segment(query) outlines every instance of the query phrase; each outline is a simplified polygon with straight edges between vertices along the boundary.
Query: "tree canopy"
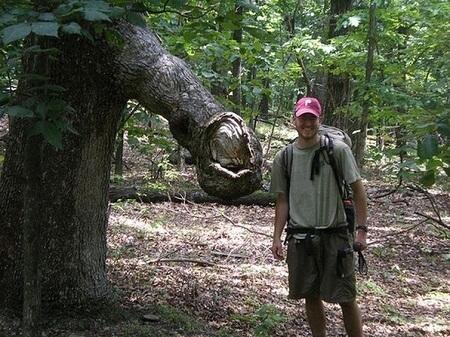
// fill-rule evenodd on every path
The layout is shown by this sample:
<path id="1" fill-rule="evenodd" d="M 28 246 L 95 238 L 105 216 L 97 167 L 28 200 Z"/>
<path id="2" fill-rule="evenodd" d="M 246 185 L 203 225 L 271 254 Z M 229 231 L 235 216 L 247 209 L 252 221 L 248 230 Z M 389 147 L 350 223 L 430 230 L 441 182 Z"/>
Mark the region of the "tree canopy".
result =
<path id="1" fill-rule="evenodd" d="M 0 23 L 2 42 L 0 103 L 3 111 L 13 116 L 26 117 L 31 115 L 30 107 L 14 105 L 12 98 L 21 74 L 20 57 L 25 53 L 56 53 L 58 50 L 44 50 L 34 47 L 27 50 L 21 49 L 21 41 L 31 34 L 61 38 L 65 34 L 75 34 L 87 39 L 94 39 L 86 25 L 93 24 L 94 33 L 104 37 L 107 42 L 120 46 L 123 42 L 120 36 L 108 23 L 120 17 L 140 26 L 147 24 L 156 32 L 170 51 L 186 61 L 206 86 L 231 110 L 235 110 L 237 105 L 243 117 L 250 123 L 260 115 L 265 118 L 261 108 L 265 101 L 269 101 L 270 118 L 277 121 L 288 116 L 295 97 L 307 93 L 309 87 L 324 86 L 323 75 L 344 76 L 350 80 L 349 99 L 345 106 L 338 106 L 329 113 L 359 120 L 365 103 L 369 106 L 368 123 L 369 133 L 380 135 L 386 139 L 395 138 L 394 128 L 402 129 L 402 135 L 397 135 L 401 144 L 375 156 L 406 154 L 397 170 L 403 175 L 414 174 L 426 186 L 432 185 L 440 171 L 449 172 L 449 68 L 448 47 L 449 4 L 445 1 L 435 0 L 424 3 L 416 1 L 354 1 L 351 9 L 338 16 L 332 29 L 346 32 L 330 38 L 328 34 L 332 1 L 251 1 L 247 0 L 221 1 L 118 1 L 74 0 L 44 2 L 22 1 L 4 1 Z M 63 110 L 64 101 L 49 98 L 47 111 L 53 118 L 37 125 L 35 132 L 43 134 L 47 140 L 56 147 L 61 146 L 61 132 L 73 131 L 56 112 Z M 370 3 L 376 4 L 375 49 L 371 82 L 365 82 L 368 41 Z M 231 65 L 238 58 L 241 63 L 239 74 L 233 73 Z M 238 90 L 242 93 L 239 103 L 232 99 L 233 93 Z M 242 37 L 238 42 L 233 35 L 238 29 L 242 30 Z M 48 92 L 57 92 L 63 88 L 47 87 Z M 355 126 L 351 132 L 356 134 L 360 128 Z M 39 111 L 46 109 L 41 104 Z"/>

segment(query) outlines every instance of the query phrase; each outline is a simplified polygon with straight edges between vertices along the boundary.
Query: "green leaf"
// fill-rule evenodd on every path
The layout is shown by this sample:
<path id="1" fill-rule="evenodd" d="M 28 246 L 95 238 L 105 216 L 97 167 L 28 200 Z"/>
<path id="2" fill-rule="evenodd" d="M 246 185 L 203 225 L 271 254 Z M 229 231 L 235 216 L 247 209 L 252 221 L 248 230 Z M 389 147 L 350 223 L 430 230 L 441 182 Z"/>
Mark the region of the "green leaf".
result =
<path id="1" fill-rule="evenodd" d="M 70 14 L 73 8 L 73 6 L 68 4 L 62 4 L 58 6 L 54 12 L 56 15 L 60 16 L 64 16 Z"/>
<path id="2" fill-rule="evenodd" d="M 348 18 L 348 24 L 349 26 L 358 27 L 361 21 L 361 17 L 359 16 L 353 16 Z"/>
<path id="3" fill-rule="evenodd" d="M 450 167 L 446 167 L 444 168 L 443 168 L 448 177 L 450 177 Z"/>
<path id="4" fill-rule="evenodd" d="M 69 22 L 71 23 L 62 26 L 62 28 L 61 28 L 64 33 L 71 34 L 76 34 L 81 35 L 81 27 L 78 23 L 74 22 Z"/>
<path id="5" fill-rule="evenodd" d="M 47 113 L 48 109 L 47 104 L 42 102 L 38 104 L 36 108 L 36 115 L 37 115 L 42 119 L 44 119 Z"/>
<path id="6" fill-rule="evenodd" d="M 52 99 L 48 104 L 47 106 L 49 111 L 54 112 L 58 112 L 63 113 L 66 108 L 67 104 L 66 101 L 62 100 L 63 99 L 55 98 L 57 99 Z"/>
<path id="7" fill-rule="evenodd" d="M 254 11 L 254 12 L 258 12 L 260 8 L 251 1 L 247 0 L 237 0 L 236 4 L 243 7 L 243 8 Z"/>
<path id="8" fill-rule="evenodd" d="M 0 106 L 7 104 L 10 100 L 10 95 L 6 93 L 0 93 Z"/>
<path id="9" fill-rule="evenodd" d="M 439 123 L 437 125 L 437 131 L 441 134 L 446 135 L 444 136 L 450 137 L 450 126 L 449 124 Z"/>
<path id="10" fill-rule="evenodd" d="M 27 23 L 20 23 L 15 25 L 9 26 L 7 27 L 2 30 L 2 37 L 4 44 L 6 44 L 19 40 L 23 39 L 31 33 L 31 25 Z"/>
<path id="11" fill-rule="evenodd" d="M 109 17 L 109 16 L 102 12 L 95 10 L 97 9 L 86 8 L 84 11 L 84 18 L 85 20 L 94 22 L 95 21 L 111 21 Z"/>
<path id="12" fill-rule="evenodd" d="M 429 170 L 422 176 L 420 180 L 421 184 L 425 186 L 426 187 L 431 187 L 435 182 L 435 171 L 433 170 Z"/>
<path id="13" fill-rule="evenodd" d="M 58 32 L 59 24 L 55 22 L 33 22 L 31 25 L 31 29 L 35 34 L 43 36 L 47 36 L 58 37 Z"/>
<path id="14" fill-rule="evenodd" d="M 11 23 L 15 21 L 15 16 L 14 16 L 10 14 L 5 14 L 1 16 L 0 17 L 0 25 L 3 25 Z"/>
<path id="15" fill-rule="evenodd" d="M 45 140 L 56 148 L 58 149 L 62 149 L 62 131 L 57 128 L 54 124 L 46 121 L 40 121 L 36 122 L 31 131 L 30 135 L 33 135 L 42 134 Z"/>
<path id="16" fill-rule="evenodd" d="M 6 112 L 8 115 L 20 118 L 34 117 L 32 116 L 34 115 L 33 111 L 22 106 L 17 105 L 15 106 L 11 106 L 6 108 Z"/>
<path id="17" fill-rule="evenodd" d="M 267 32 L 257 27 L 247 26 L 246 26 L 242 28 L 254 37 L 262 40 L 263 39 L 268 35 Z"/>
<path id="18" fill-rule="evenodd" d="M 172 0 L 171 2 L 170 0 L 170 5 L 175 8 L 180 8 L 184 6 L 185 6 L 185 5 L 187 1 L 185 0 Z"/>
<path id="19" fill-rule="evenodd" d="M 107 2 L 99 0 L 88 0 L 86 3 L 85 8 L 92 9 L 100 11 L 108 11 L 110 10 L 110 6 Z"/>
<path id="20" fill-rule="evenodd" d="M 439 152 L 438 145 L 438 141 L 436 137 L 432 135 L 426 135 L 422 141 L 418 143 L 418 146 L 417 153 L 420 159 L 430 159 Z"/>
<path id="21" fill-rule="evenodd" d="M 120 17 L 125 14 L 125 9 L 120 7 L 112 7 L 110 10 L 109 14 L 111 18 L 115 18 Z"/>
<path id="22" fill-rule="evenodd" d="M 115 30 L 111 29 L 107 29 L 106 31 L 105 29 L 105 38 L 109 45 L 121 48 L 124 46 L 124 40 L 122 36 Z"/>
<path id="23" fill-rule="evenodd" d="M 94 41 L 94 39 L 92 35 L 88 30 L 84 29 L 81 30 L 81 35 L 83 36 L 93 43 Z"/>
<path id="24" fill-rule="evenodd" d="M 38 20 L 43 21 L 55 21 L 56 19 L 55 15 L 54 14 L 50 12 L 46 12 L 39 15 Z"/>
<path id="25" fill-rule="evenodd" d="M 145 20 L 141 14 L 134 12 L 127 12 L 126 16 L 126 20 L 134 25 L 141 27 L 146 27 L 146 23 Z"/>

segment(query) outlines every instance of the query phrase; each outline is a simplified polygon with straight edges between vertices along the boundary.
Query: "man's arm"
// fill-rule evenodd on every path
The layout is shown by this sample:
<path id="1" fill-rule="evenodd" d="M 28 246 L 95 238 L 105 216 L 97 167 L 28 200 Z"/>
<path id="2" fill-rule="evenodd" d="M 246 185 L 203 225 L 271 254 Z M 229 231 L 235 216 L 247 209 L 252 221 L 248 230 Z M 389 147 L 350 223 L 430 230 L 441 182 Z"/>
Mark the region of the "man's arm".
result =
<path id="1" fill-rule="evenodd" d="M 289 209 L 288 202 L 285 193 L 277 193 L 275 212 L 274 229 L 273 237 L 272 252 L 275 259 L 282 260 L 283 258 L 283 247 L 281 237 L 284 227 L 288 219 L 288 215 Z"/>
<path id="2" fill-rule="evenodd" d="M 367 198 L 365 189 L 364 185 L 360 179 L 350 185 L 352 189 L 353 193 L 354 202 L 355 208 L 355 221 L 356 225 L 367 226 Z M 358 250 L 363 250 L 367 248 L 367 234 L 366 230 L 362 229 L 357 229 L 355 237 L 355 245 Z"/>

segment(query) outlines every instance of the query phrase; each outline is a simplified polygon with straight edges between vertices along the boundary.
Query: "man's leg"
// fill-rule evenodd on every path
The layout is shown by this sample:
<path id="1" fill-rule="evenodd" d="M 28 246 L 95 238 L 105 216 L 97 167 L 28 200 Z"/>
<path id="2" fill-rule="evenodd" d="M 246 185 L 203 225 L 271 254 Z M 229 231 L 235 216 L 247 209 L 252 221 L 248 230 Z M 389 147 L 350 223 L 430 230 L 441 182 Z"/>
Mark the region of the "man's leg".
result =
<path id="1" fill-rule="evenodd" d="M 348 336 L 351 337 L 363 337 L 362 326 L 362 319 L 360 310 L 355 300 L 351 301 L 353 302 L 339 303 L 342 309 L 345 328 Z"/>
<path id="2" fill-rule="evenodd" d="M 318 297 L 310 297 L 305 299 L 305 304 L 307 319 L 311 329 L 313 337 L 326 337 L 326 323 L 325 319 L 324 308 L 322 300 Z"/>

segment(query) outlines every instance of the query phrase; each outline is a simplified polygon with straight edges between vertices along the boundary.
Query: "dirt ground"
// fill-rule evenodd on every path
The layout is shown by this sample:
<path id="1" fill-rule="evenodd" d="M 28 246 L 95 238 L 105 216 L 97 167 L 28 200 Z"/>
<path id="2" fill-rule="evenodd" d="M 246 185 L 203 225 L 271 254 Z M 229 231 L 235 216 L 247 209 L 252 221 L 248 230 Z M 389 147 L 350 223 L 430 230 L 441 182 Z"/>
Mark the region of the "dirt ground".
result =
<path id="1" fill-rule="evenodd" d="M 285 263 L 274 261 L 270 253 L 273 207 L 225 206 L 210 204 L 168 203 L 145 205 L 133 201 L 113 204 L 108 239 L 110 251 L 108 262 L 111 279 L 124 295 L 124 303 L 140 308 L 153 308 L 157 305 L 170 306 L 200 320 L 214 330 L 224 331 L 230 336 L 258 336 L 258 327 L 272 336 L 310 336 L 300 304 L 287 299 L 287 271 Z M 366 255 L 369 268 L 367 275 L 358 275 L 359 301 L 364 319 L 365 335 L 374 337 L 397 336 L 450 336 L 450 267 L 449 242 L 442 231 L 413 212 L 429 213 L 428 199 L 418 192 L 404 190 L 390 196 L 370 201 L 370 245 Z M 339 306 L 326 305 L 329 336 L 345 336 Z M 450 197 L 445 194 L 435 194 L 440 209 L 450 210 Z M 369 185 L 369 195 L 373 196 L 382 189 Z"/>

